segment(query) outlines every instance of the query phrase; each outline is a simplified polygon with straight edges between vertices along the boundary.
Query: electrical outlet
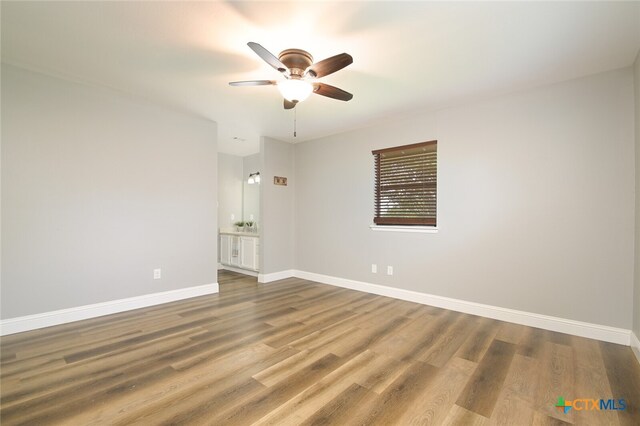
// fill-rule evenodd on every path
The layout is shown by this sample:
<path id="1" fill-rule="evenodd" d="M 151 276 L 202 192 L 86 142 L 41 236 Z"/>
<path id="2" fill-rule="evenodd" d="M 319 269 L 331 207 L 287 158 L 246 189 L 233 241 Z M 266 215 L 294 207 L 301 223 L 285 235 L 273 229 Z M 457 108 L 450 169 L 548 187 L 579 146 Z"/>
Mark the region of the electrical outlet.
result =
<path id="1" fill-rule="evenodd" d="M 387 275 L 393 275 L 393 266 L 387 266 Z"/>
<path id="2" fill-rule="evenodd" d="M 161 279 L 161 269 L 158 268 L 153 270 L 153 278 L 154 280 Z"/>
<path id="3" fill-rule="evenodd" d="M 371 272 L 373 273 L 377 273 L 377 264 L 372 264 L 371 267 Z"/>
<path id="4" fill-rule="evenodd" d="M 235 214 L 232 213 L 230 217 L 232 222 L 233 221 L 235 220 Z"/>

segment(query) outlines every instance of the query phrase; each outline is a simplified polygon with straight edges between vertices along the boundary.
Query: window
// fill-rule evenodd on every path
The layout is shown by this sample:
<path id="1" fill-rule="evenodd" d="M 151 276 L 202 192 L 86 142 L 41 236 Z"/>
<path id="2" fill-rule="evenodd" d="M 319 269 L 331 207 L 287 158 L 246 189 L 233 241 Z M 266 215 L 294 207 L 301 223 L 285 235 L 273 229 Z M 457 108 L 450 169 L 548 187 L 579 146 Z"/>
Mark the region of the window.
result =
<path id="1" fill-rule="evenodd" d="M 375 209 L 374 224 L 381 225 L 436 226 L 437 198 L 437 140 L 420 143 L 372 151 L 375 162 Z"/>

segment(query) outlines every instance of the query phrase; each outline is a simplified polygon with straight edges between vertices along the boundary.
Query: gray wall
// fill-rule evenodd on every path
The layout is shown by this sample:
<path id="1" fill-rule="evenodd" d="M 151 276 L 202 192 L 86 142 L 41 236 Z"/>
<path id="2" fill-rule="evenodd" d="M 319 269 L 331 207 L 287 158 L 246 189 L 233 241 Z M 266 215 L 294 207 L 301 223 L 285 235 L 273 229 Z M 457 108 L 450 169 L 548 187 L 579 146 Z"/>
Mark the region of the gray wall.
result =
<path id="1" fill-rule="evenodd" d="M 418 113 L 371 127 L 295 145 L 296 269 L 536 313 L 630 329 L 632 321 L 634 245 L 634 175 L 633 72 L 628 68 L 442 111 Z M 438 234 L 372 232 L 373 190 L 373 149 L 419 142 L 438 139 L 439 165 Z M 394 276 L 383 275 L 387 265 L 394 266 Z M 371 263 L 377 263 L 379 274 L 371 274 Z"/>
<path id="2" fill-rule="evenodd" d="M 635 124 L 635 186 L 636 190 L 635 203 L 635 263 L 634 286 L 634 301 L 633 330 L 637 338 L 640 338 L 640 51 L 634 65 L 634 82 L 635 112 L 634 116 Z"/>
<path id="3" fill-rule="evenodd" d="M 261 173 L 262 177 L 261 190 L 261 208 L 262 224 L 260 233 L 261 237 L 260 259 L 261 273 L 266 274 L 289 270 L 294 268 L 294 194 L 296 186 L 294 176 L 294 145 L 273 139 L 265 137 L 261 138 L 261 154 L 262 158 Z M 273 182 L 274 176 L 288 177 L 288 186 L 276 186 Z"/>
<path id="4" fill-rule="evenodd" d="M 243 158 L 238 156 L 220 153 L 218 155 L 218 226 L 221 228 L 227 228 L 232 227 L 234 223 L 242 220 L 243 192 Z"/>
<path id="5" fill-rule="evenodd" d="M 195 118 L 129 98 L 117 92 L 66 81 L 2 64 L 2 259 L 1 318 L 9 318 L 216 282 L 216 242 L 217 156 L 215 123 Z M 153 268 L 162 268 L 163 279 L 153 281 Z"/>

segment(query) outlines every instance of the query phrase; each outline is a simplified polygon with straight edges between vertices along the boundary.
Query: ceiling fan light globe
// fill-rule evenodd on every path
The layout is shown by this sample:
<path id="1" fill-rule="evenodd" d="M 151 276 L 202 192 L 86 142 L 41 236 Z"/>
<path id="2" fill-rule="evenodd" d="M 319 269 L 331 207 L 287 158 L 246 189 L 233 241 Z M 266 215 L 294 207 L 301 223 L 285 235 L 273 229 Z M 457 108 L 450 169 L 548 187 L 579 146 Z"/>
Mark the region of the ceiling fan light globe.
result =
<path id="1" fill-rule="evenodd" d="M 308 98 L 313 91 L 313 86 L 309 82 L 301 80 L 294 79 L 290 79 L 278 83 L 277 87 L 284 98 L 291 102 L 299 102 L 303 101 Z"/>

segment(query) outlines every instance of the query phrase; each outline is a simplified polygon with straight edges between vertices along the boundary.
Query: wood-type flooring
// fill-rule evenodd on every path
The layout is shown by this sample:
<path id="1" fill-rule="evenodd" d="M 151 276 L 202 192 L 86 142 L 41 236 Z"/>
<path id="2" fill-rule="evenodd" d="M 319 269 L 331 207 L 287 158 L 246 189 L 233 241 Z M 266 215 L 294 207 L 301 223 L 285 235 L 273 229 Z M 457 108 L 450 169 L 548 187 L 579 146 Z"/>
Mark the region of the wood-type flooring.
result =
<path id="1" fill-rule="evenodd" d="M 8 336 L 1 338 L 0 421 L 2 425 L 91 424 L 125 425 L 186 424 L 235 425 L 418 425 L 564 425 L 640 425 L 640 367 L 629 347 L 537 329 L 293 278 L 259 286 L 254 278 L 220 270 L 220 293 Z M 624 399 L 625 410 L 598 410 L 591 400 L 614 399 L 616 409 Z M 566 412 L 555 406 L 561 397 L 574 406 Z"/>

